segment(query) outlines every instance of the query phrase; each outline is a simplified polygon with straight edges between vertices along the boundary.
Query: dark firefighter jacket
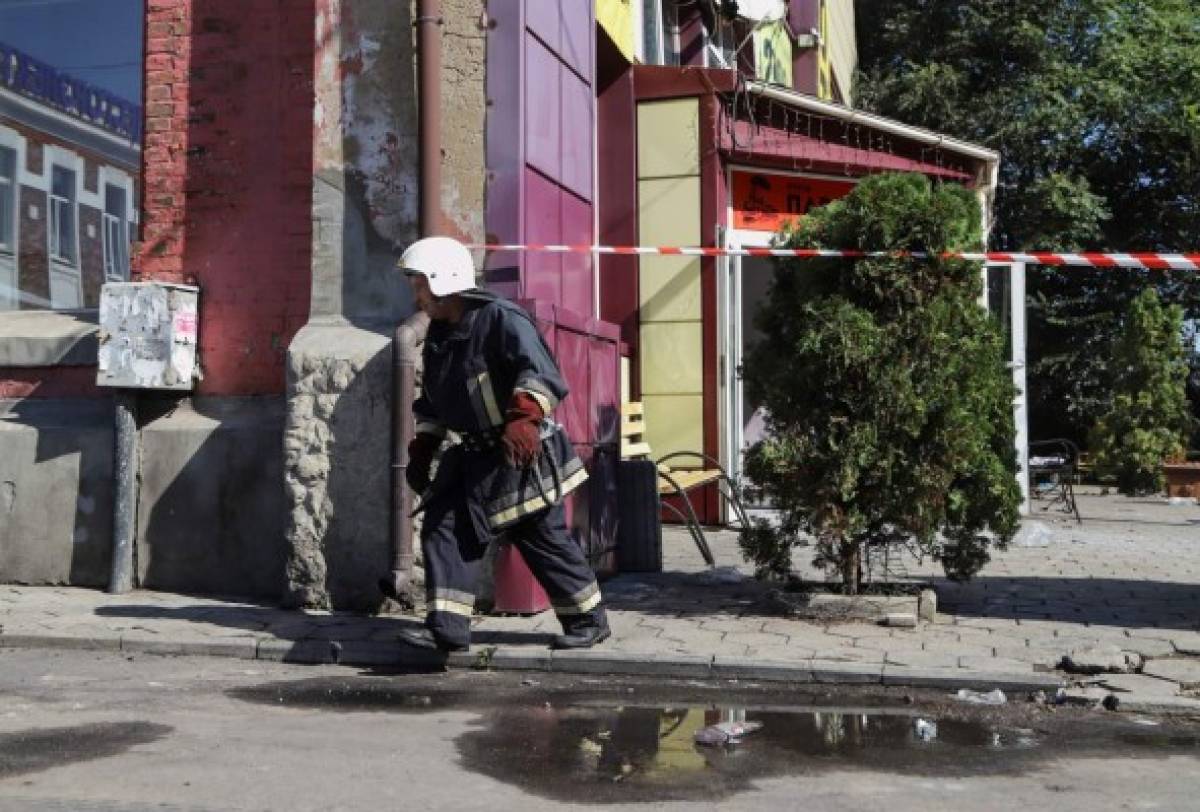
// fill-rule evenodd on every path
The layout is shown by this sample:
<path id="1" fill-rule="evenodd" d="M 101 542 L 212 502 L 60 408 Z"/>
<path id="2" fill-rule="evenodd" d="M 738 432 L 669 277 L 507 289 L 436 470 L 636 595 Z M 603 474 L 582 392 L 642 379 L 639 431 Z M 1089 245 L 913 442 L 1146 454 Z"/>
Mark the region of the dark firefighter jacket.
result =
<path id="1" fill-rule="evenodd" d="M 587 479 L 587 474 L 563 428 L 550 417 L 569 390 L 551 353 L 529 315 L 518 306 L 487 291 L 474 290 L 465 295 L 469 306 L 459 323 L 432 321 L 423 348 L 423 393 L 414 405 L 418 432 L 446 437 L 450 443 L 443 453 L 426 499 L 465 498 L 479 544 L 487 544 L 493 533 L 559 501 Z M 533 468 L 519 468 L 508 464 L 498 441 L 505 421 L 504 412 L 515 390 L 527 393 L 537 401 L 546 417 L 542 423 L 542 454 Z"/>

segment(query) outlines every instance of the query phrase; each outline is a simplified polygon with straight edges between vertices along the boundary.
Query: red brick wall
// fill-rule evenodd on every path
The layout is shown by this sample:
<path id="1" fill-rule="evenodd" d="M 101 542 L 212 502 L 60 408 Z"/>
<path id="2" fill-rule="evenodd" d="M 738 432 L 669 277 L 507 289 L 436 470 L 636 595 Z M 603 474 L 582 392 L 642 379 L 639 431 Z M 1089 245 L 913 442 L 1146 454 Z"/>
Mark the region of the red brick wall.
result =
<path id="1" fill-rule="evenodd" d="M 103 247 L 103 235 L 101 210 L 87 206 L 80 205 L 78 209 L 79 223 L 79 242 L 81 266 L 81 289 L 84 308 L 98 308 L 99 304 L 100 288 L 104 282 Z"/>
<path id="2" fill-rule="evenodd" d="M 47 234 L 48 210 L 48 195 L 43 191 L 25 186 L 20 186 L 20 208 L 18 222 L 19 236 L 18 286 L 21 291 L 50 300 Z M 21 309 L 44 309 L 43 305 L 36 305 L 22 302 Z M 31 207 L 37 210 L 37 220 L 30 217 Z M 40 145 L 37 150 L 40 162 L 41 151 Z M 30 149 L 27 154 L 31 154 L 34 150 Z"/>
<path id="3" fill-rule="evenodd" d="M 315 16 L 312 0 L 147 0 L 143 228 L 133 267 L 136 278 L 191 283 L 201 286 L 200 354 L 205 376 L 198 390 L 205 394 L 270 394 L 283 392 L 285 349 L 308 316 L 311 285 L 311 214 L 314 40 Z"/>

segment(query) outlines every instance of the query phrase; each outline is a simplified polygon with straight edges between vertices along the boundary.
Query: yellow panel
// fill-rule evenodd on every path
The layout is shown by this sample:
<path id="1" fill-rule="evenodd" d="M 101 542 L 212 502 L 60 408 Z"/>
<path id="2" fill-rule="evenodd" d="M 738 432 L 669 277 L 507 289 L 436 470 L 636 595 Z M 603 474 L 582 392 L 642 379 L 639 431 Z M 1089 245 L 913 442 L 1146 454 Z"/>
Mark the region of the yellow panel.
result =
<path id="1" fill-rule="evenodd" d="M 702 392 L 702 370 L 703 364 L 702 341 L 702 331 L 700 322 L 661 322 L 640 325 L 640 342 L 642 392 L 646 394 L 698 394 Z"/>
<path id="2" fill-rule="evenodd" d="M 697 257 L 663 256 L 645 256 L 640 259 L 640 317 L 642 322 L 685 321 L 696 321 L 702 318 L 701 260 Z"/>
<path id="3" fill-rule="evenodd" d="M 638 105 L 638 178 L 698 175 L 700 170 L 698 135 L 699 127 L 698 116 L 699 106 L 697 98 L 642 103 Z"/>
<path id="4" fill-rule="evenodd" d="M 595 7 L 596 21 L 604 30 L 616 45 L 626 60 L 632 63 L 635 57 L 634 17 L 632 4 L 636 0 L 597 0 Z"/>
<path id="5" fill-rule="evenodd" d="M 638 219 L 640 244 L 648 246 L 694 246 L 700 243 L 700 181 L 698 177 L 688 177 L 638 181 Z"/>
<path id="6" fill-rule="evenodd" d="M 703 451 L 703 398 L 699 395 L 671 396 L 649 395 L 643 398 L 646 412 L 646 428 L 644 436 L 652 450 L 652 456 L 656 459 L 678 451 Z"/>
<path id="7" fill-rule="evenodd" d="M 792 46 L 787 27 L 783 22 L 775 22 L 755 29 L 753 33 L 755 60 L 755 67 L 757 78 L 765 82 L 790 88 L 792 87 Z"/>

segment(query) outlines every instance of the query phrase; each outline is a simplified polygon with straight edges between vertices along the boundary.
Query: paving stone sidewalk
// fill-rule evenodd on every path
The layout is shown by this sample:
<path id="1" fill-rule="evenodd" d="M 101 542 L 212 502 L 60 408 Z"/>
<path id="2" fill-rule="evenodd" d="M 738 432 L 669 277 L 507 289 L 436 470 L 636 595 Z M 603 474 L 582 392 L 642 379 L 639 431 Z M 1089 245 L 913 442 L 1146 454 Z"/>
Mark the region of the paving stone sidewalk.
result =
<path id="1" fill-rule="evenodd" d="M 1051 690 L 1066 681 L 1085 699 L 1114 693 L 1128 709 L 1200 712 L 1200 505 L 1092 494 L 1080 495 L 1084 524 L 1035 504 L 1033 532 L 1023 534 L 1025 543 L 998 554 L 981 575 L 967 585 L 948 582 L 932 562 L 903 561 L 908 578 L 934 584 L 940 604 L 936 621 L 907 629 L 833 619 L 821 623 L 780 616 L 767 586 L 750 579 L 731 532 L 710 535 L 719 568 L 707 570 L 685 532 L 666 531 L 663 573 L 618 576 L 603 585 L 615 637 L 591 652 L 549 652 L 547 645 L 557 625 L 551 613 L 533 617 L 482 617 L 475 626 L 472 652 L 451 657 L 450 666 L 535 669 L 705 678 L 882 683 L 935 686 Z M 374 666 L 432 664 L 396 642 L 397 632 L 418 619 L 284 611 L 274 607 L 154 592 L 116 596 L 79 588 L 0 586 L 0 646 L 65 646 L 163 654 L 191 654 Z M 1072 676 L 1057 670 L 1065 655 L 1087 649 L 1129 656 L 1140 674 Z M 798 548 L 794 561 L 803 571 L 808 552 Z"/>

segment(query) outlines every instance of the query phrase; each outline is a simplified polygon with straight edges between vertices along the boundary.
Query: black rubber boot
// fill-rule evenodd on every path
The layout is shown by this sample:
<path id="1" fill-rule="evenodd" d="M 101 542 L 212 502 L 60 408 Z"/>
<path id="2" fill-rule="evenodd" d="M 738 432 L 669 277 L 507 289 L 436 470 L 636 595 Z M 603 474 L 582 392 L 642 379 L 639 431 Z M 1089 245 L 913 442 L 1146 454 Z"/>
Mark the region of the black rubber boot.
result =
<path id="1" fill-rule="evenodd" d="M 400 642 L 413 647 L 431 651 L 450 652 L 467 651 L 470 645 L 466 643 L 458 643 L 446 640 L 437 636 L 427 629 L 407 629 L 399 632 L 398 637 Z"/>
<path id="2" fill-rule="evenodd" d="M 574 629 L 570 632 L 555 637 L 552 644 L 553 649 L 581 649 L 590 648 L 602 642 L 611 636 L 610 627 L 606 624 L 599 626 L 587 626 Z"/>

